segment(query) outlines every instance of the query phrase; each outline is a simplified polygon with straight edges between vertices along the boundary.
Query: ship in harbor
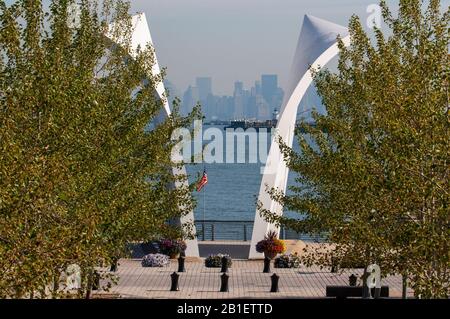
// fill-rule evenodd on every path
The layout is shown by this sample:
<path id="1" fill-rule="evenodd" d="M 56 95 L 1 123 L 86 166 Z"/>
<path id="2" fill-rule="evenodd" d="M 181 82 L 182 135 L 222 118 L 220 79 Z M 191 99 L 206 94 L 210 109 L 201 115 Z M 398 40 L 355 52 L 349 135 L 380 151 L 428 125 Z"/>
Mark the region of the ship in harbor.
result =
<path id="1" fill-rule="evenodd" d="M 257 133 L 261 129 L 266 129 L 264 130 L 269 131 L 276 128 L 279 118 L 279 114 L 276 109 L 273 114 L 273 118 L 270 120 L 255 120 L 247 119 L 237 120 L 233 120 L 226 126 L 224 126 L 224 130 L 231 129 L 233 130 L 238 129 L 243 129 L 244 131 L 248 129 L 254 129 Z M 296 128 L 302 133 L 306 133 L 306 130 L 302 126 L 302 120 L 298 120 L 296 123 Z M 308 125 L 312 127 L 316 127 L 316 124 L 313 122 L 307 122 Z M 326 132 L 326 129 L 321 131 Z"/>
<path id="2" fill-rule="evenodd" d="M 230 122 L 230 125 L 224 127 L 224 130 L 231 129 L 241 129 L 245 130 L 250 129 L 256 129 L 254 130 L 258 131 L 261 129 L 265 129 L 268 131 L 276 127 L 279 118 L 279 114 L 278 110 L 275 110 L 272 115 L 272 119 L 268 120 L 256 120 L 248 119 L 234 120 Z"/>

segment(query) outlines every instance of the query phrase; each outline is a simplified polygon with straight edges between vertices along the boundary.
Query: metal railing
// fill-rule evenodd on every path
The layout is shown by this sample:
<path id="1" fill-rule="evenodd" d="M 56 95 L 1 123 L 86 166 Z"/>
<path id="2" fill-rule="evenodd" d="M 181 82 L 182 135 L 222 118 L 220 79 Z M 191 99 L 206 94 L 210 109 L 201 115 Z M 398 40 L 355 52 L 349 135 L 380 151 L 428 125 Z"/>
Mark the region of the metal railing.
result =
<path id="1" fill-rule="evenodd" d="M 205 241 L 227 240 L 242 241 L 250 241 L 253 229 L 253 221 L 243 221 L 221 220 L 196 220 L 195 223 L 197 232 L 197 236 L 198 240 Z"/>
<path id="2" fill-rule="evenodd" d="M 242 220 L 196 220 L 195 222 L 198 240 L 203 241 L 250 241 L 252 236 L 254 221 Z M 280 239 L 289 240 L 300 240 L 312 242 L 322 242 L 325 240 L 324 236 L 316 236 L 312 237 L 306 234 L 301 234 L 282 226 L 280 230 Z"/>

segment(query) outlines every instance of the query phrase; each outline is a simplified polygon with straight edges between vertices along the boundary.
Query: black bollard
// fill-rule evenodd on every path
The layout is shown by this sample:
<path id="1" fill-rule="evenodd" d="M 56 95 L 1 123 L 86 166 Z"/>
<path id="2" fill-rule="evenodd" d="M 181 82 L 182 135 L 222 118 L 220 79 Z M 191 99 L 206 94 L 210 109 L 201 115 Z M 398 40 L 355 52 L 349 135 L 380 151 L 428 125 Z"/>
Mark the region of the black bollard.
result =
<path id="1" fill-rule="evenodd" d="M 180 256 L 178 259 L 178 272 L 185 272 L 185 257 L 181 255 Z"/>
<path id="2" fill-rule="evenodd" d="M 356 286 L 357 284 L 357 276 L 355 274 L 351 274 L 353 275 L 349 276 L 349 285 L 352 286 Z"/>
<path id="3" fill-rule="evenodd" d="M 228 272 L 228 260 L 226 256 L 223 256 L 221 260 L 221 272 L 224 273 Z"/>
<path id="4" fill-rule="evenodd" d="M 264 266 L 263 273 L 270 273 L 271 271 L 270 267 L 271 259 L 270 259 L 266 257 L 264 259 Z"/>
<path id="5" fill-rule="evenodd" d="M 221 276 L 221 283 L 220 292 L 228 292 L 229 290 L 228 286 L 228 282 L 229 276 L 225 273 L 224 272 Z"/>
<path id="6" fill-rule="evenodd" d="M 279 279 L 280 277 L 276 274 L 274 273 L 271 277 L 272 285 L 271 283 L 271 288 L 270 292 L 279 292 L 278 283 L 279 283 Z"/>
<path id="7" fill-rule="evenodd" d="M 92 286 L 92 290 L 98 290 L 100 286 L 100 274 L 96 271 L 94 271 L 93 276 Z"/>
<path id="8" fill-rule="evenodd" d="M 118 267 L 118 260 L 117 258 L 114 258 L 113 257 L 111 266 L 110 271 L 112 272 L 116 272 Z"/>
<path id="9" fill-rule="evenodd" d="M 175 272 L 171 274 L 171 287 L 170 291 L 179 291 L 179 285 L 178 283 L 179 279 L 179 275 Z"/>

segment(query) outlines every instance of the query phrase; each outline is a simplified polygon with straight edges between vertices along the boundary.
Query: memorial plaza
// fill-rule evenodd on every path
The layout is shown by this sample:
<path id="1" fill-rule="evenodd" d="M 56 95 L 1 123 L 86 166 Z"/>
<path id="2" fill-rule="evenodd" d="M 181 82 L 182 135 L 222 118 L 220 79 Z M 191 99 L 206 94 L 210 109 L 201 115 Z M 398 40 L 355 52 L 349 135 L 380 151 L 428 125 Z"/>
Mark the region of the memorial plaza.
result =
<path id="1" fill-rule="evenodd" d="M 192 299 L 203 299 L 276 298 L 326 298 L 326 286 L 347 286 L 349 282 L 349 276 L 353 274 L 360 278 L 364 269 L 344 269 L 332 273 L 330 268 L 322 268 L 316 266 L 285 269 L 275 268 L 272 261 L 271 273 L 263 273 L 264 260 L 250 260 L 234 258 L 232 264 L 227 273 L 229 277 L 229 292 L 220 292 L 221 280 L 221 268 L 207 268 L 204 264 L 204 258 L 186 258 L 185 267 L 185 272 L 178 272 L 179 278 L 179 291 L 171 291 L 171 274 L 178 271 L 178 261 L 174 258 L 167 267 L 142 267 L 140 258 L 133 259 L 121 259 L 117 270 L 114 274 L 119 277 L 118 284 L 113 286 L 109 292 L 94 293 L 94 298 L 111 298 Z M 401 276 L 389 276 L 382 279 L 382 286 L 389 286 L 389 296 L 395 298 L 402 298 L 402 283 Z M 272 274 L 277 274 L 279 278 L 279 292 L 270 292 Z M 220 248 L 226 247 L 217 243 L 204 243 L 199 246 L 201 251 L 205 251 L 205 246 Z M 408 288 L 407 297 L 413 297 L 413 291 Z M 249 249 L 241 243 L 242 249 Z M 102 280 L 101 285 L 106 285 L 106 281 Z M 359 286 L 362 280 L 357 280 Z M 240 245 L 235 243 L 235 247 Z"/>

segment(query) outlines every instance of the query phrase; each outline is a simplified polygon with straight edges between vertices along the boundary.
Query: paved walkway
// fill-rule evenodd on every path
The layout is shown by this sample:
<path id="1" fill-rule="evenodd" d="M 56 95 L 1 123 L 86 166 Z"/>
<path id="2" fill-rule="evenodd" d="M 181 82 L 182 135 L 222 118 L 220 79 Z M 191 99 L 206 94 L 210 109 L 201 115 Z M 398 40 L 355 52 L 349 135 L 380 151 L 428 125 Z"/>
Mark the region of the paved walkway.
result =
<path id="1" fill-rule="evenodd" d="M 292 269 L 277 269 L 272 267 L 272 274 L 262 274 L 263 261 L 234 260 L 232 267 L 229 271 L 229 292 L 223 293 L 219 292 L 220 286 L 220 268 L 206 268 L 202 260 L 186 262 L 186 273 L 180 273 L 179 291 L 175 292 L 169 291 L 171 282 L 170 275 L 178 269 L 176 260 L 171 260 L 171 265 L 164 268 L 146 268 L 142 267 L 139 259 L 126 259 L 120 261 L 117 273 L 119 277 L 118 285 L 113 286 L 111 292 L 119 294 L 123 298 L 151 298 L 190 299 L 251 298 L 325 298 L 326 285 L 348 285 L 348 277 L 352 273 L 361 275 L 362 270 L 346 270 L 343 274 L 331 273 L 328 269 L 320 270 L 319 267 Z M 390 297 L 401 297 L 401 276 L 391 276 L 382 280 L 382 284 L 390 286 Z M 279 293 L 270 293 L 271 280 L 270 276 L 275 272 L 280 276 Z M 412 297 L 412 291 L 408 289 L 408 295 Z"/>

